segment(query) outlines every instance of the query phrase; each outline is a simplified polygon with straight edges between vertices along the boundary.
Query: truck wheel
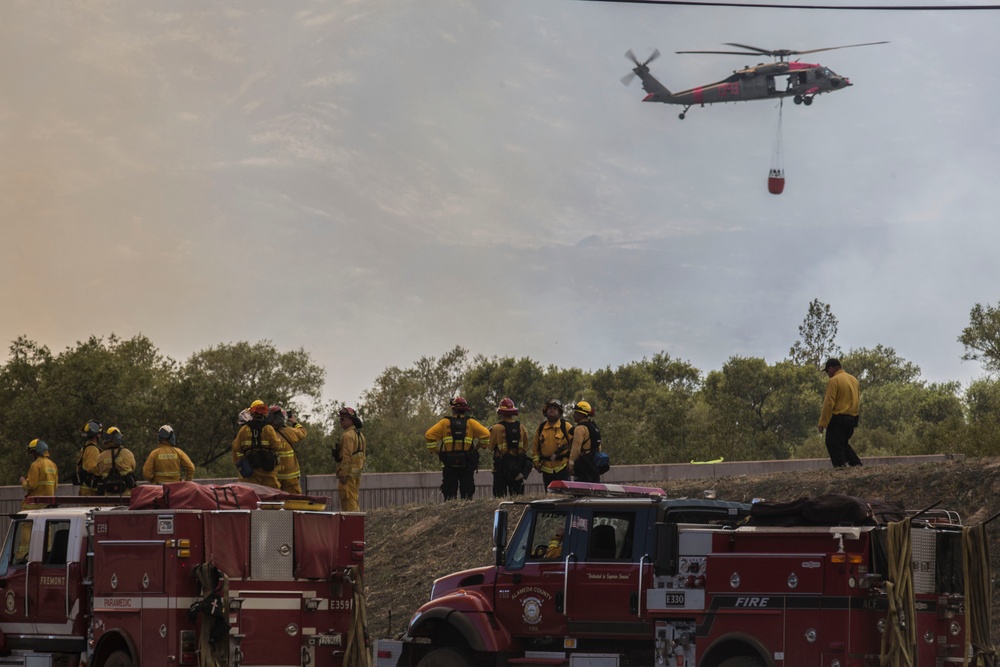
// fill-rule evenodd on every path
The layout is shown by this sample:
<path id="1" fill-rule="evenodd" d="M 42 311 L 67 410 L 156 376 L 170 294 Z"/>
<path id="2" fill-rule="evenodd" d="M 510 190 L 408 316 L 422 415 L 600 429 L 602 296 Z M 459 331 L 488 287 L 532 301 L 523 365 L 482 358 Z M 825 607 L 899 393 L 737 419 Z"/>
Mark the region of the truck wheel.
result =
<path id="1" fill-rule="evenodd" d="M 122 650 L 118 650 L 110 654 L 105 662 L 104 661 L 103 667 L 135 667 L 132 659 L 128 652 Z"/>
<path id="2" fill-rule="evenodd" d="M 466 652 L 460 649 L 448 647 L 433 650 L 419 661 L 417 667 L 474 667 L 474 663 Z"/>
<path id="3" fill-rule="evenodd" d="M 719 667 L 763 667 L 763 663 L 756 657 L 743 655 L 738 655 L 726 659 L 719 663 Z"/>

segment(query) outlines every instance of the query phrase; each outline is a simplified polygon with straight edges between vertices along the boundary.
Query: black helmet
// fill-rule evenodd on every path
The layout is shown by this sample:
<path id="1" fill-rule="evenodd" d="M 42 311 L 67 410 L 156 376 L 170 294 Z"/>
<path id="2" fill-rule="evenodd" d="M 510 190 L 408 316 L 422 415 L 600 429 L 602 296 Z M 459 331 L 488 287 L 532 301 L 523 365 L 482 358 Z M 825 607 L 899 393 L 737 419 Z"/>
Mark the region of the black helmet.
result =
<path id="1" fill-rule="evenodd" d="M 543 414 L 546 413 L 549 407 L 556 407 L 561 415 L 564 411 L 562 403 L 557 399 L 553 398 L 548 400 L 543 408 Z"/>

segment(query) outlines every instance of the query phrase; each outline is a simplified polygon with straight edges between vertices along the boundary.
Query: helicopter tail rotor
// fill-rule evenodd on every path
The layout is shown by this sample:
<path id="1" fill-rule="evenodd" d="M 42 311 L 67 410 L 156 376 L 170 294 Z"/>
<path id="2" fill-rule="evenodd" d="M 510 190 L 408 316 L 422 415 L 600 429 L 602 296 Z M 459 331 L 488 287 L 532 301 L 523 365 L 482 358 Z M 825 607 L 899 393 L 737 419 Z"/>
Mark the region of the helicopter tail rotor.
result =
<path id="1" fill-rule="evenodd" d="M 631 84 L 632 80 L 639 74 L 648 72 L 648 65 L 655 60 L 660 57 L 661 54 L 658 49 L 654 49 L 650 55 L 645 61 L 640 63 L 634 52 L 630 49 L 626 52 L 625 57 L 630 60 L 635 64 L 634 70 L 621 78 L 622 83 L 627 86 Z"/>

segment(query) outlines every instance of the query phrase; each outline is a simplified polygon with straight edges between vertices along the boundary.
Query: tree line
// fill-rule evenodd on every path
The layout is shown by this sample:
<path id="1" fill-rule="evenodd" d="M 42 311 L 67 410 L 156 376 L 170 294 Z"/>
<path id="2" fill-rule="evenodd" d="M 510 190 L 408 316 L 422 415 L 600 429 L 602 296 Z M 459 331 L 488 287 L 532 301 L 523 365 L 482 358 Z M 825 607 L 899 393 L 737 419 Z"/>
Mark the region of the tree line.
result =
<path id="1" fill-rule="evenodd" d="M 838 322 L 828 305 L 814 299 L 786 358 L 772 363 L 758 357 L 732 356 L 718 369 L 705 372 L 664 352 L 619 366 L 593 370 L 547 366 L 529 358 L 474 355 L 459 346 L 437 357 L 422 357 L 408 367 L 388 366 L 355 405 L 366 424 L 368 472 L 435 470 L 439 463 L 425 452 L 424 432 L 447 411 L 449 399 L 462 394 L 473 408 L 471 415 L 488 426 L 496 420 L 495 407 L 504 396 L 513 399 L 530 434 L 542 419 L 541 408 L 548 399 L 556 398 L 568 405 L 586 398 L 597 410 L 596 419 L 613 464 L 669 463 L 717 459 L 742 460 L 826 457 L 826 450 L 815 428 L 826 381 L 820 370 L 826 357 L 839 356 L 845 369 L 859 379 L 862 391 L 861 425 L 851 442 L 861 456 L 957 452 L 973 456 L 1000 455 L 1000 306 L 976 305 L 958 339 L 966 349 L 962 359 L 980 362 L 988 374 L 964 387 L 958 382 L 932 383 L 922 380 L 920 368 L 885 345 L 842 351 L 836 344 Z M 46 440 L 64 478 L 71 474 L 81 442 L 78 431 L 91 418 L 121 428 L 127 445 L 141 462 L 155 445 L 158 426 L 169 422 L 178 434 L 178 443 L 196 463 L 198 477 L 232 477 L 234 473 L 229 453 L 239 411 L 258 398 L 292 409 L 310 432 L 298 454 L 305 474 L 333 472 L 330 450 L 338 433 L 336 414 L 344 402 L 322 400 L 324 372 L 304 349 L 281 351 L 268 341 L 224 344 L 199 351 L 183 362 L 167 358 L 143 335 L 124 340 L 113 335 L 106 339 L 92 337 L 58 354 L 22 336 L 12 342 L 7 362 L 0 369 L 0 438 L 4 467 L 0 483 L 13 485 L 31 460 L 24 451 L 33 437 Z M 485 453 L 481 466 L 491 465 Z"/>

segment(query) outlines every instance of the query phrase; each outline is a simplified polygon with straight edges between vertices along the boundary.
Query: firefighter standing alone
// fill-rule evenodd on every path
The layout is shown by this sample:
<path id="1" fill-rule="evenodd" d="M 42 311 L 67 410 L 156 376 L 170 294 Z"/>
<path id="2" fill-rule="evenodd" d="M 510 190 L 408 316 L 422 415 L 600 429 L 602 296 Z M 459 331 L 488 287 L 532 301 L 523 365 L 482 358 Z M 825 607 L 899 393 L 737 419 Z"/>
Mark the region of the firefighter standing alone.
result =
<path id="1" fill-rule="evenodd" d="M 240 481 L 258 484 L 272 488 L 280 489 L 276 471 L 276 460 L 274 449 L 279 437 L 272 426 L 266 423 L 268 407 L 262 400 L 254 400 L 249 409 L 251 420 L 242 426 L 232 444 L 232 457 L 240 476 Z"/>
<path id="2" fill-rule="evenodd" d="M 333 458 L 337 465 L 336 474 L 338 481 L 338 493 L 342 511 L 360 511 L 359 502 L 359 494 L 361 471 L 365 463 L 366 451 L 366 440 L 361 431 L 363 422 L 354 409 L 346 406 L 338 412 L 339 421 L 343 432 L 332 454 Z"/>
<path id="3" fill-rule="evenodd" d="M 189 481 L 193 480 L 195 467 L 193 463 L 186 453 L 176 446 L 176 435 L 171 425 L 162 425 L 157 433 L 158 445 L 148 456 L 143 467 L 143 475 L 150 483 L 157 484 L 176 482 L 184 480 Z"/>
<path id="4" fill-rule="evenodd" d="M 490 435 L 489 431 L 476 420 L 468 418 L 467 414 L 471 409 L 465 398 L 457 397 L 450 401 L 452 416 L 444 418 L 427 430 L 425 435 L 428 451 L 440 459 L 442 466 L 442 479 L 441 490 L 445 501 L 455 499 L 460 491 L 462 499 L 471 499 L 475 492 L 475 473 L 478 468 L 479 456 L 479 449 L 485 447 Z"/>
<path id="5" fill-rule="evenodd" d="M 505 396 L 500 402 L 496 412 L 502 419 L 490 428 L 489 446 L 493 453 L 493 497 L 503 497 L 523 494 L 525 480 L 532 468 L 532 459 L 528 456 L 529 446 L 528 435 L 523 425 L 514 418 L 519 412 L 513 401 Z"/>

